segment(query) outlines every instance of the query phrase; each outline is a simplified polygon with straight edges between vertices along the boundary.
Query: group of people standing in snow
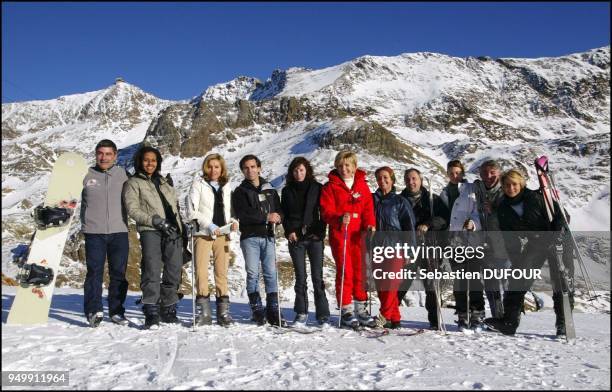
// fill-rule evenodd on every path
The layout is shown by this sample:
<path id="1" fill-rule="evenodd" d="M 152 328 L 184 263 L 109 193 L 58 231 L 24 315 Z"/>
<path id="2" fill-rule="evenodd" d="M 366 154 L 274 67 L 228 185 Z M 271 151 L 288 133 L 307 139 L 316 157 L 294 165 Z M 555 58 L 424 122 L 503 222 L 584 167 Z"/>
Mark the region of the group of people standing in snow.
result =
<path id="1" fill-rule="evenodd" d="M 393 328 L 401 327 L 399 306 L 412 281 L 407 281 L 379 290 L 380 312 L 373 318 L 366 305 L 368 299 L 362 255 L 364 251 L 363 232 L 409 232 L 414 242 L 428 232 L 469 232 L 485 230 L 491 234 L 486 241 L 492 249 L 486 261 L 500 269 L 505 263 L 522 268 L 539 268 L 554 255 L 539 237 L 529 238 L 526 246 L 500 235 L 499 231 L 558 231 L 560 222 L 547 222 L 541 193 L 527 189 L 524 174 L 514 169 L 502 173 L 497 161 L 489 160 L 480 165 L 480 180 L 470 183 L 464 180 L 465 170 L 460 161 L 454 160 L 447 164 L 448 183 L 439 195 L 430 195 L 419 169 L 411 168 L 404 172 L 406 188 L 397 194 L 395 171 L 386 165 L 374 171 L 378 187 L 373 194 L 368 186 L 366 172 L 358 168 L 357 154 L 346 150 L 338 153 L 325 185 L 316 181 L 310 161 L 303 157 L 296 157 L 290 162 L 281 196 L 267 180 L 261 177 L 262 163 L 256 155 L 245 155 L 238 163 L 244 178 L 235 190 L 230 189 L 227 164 L 220 154 L 209 154 L 204 159 L 201 172 L 195 177 L 185 200 L 185 221 L 181 216 L 178 196 L 170 177 L 161 175 L 162 157 L 158 150 L 149 146 L 141 147 L 134 157 L 134 174 L 130 177 L 126 170 L 116 165 L 117 148 L 111 140 L 101 140 L 96 147 L 96 164 L 85 177 L 81 212 L 82 230 L 85 234 L 87 273 L 85 282 L 84 311 L 91 326 L 97 326 L 103 318 L 102 287 L 104 260 L 108 258 L 110 281 L 108 295 L 110 320 L 119 324 L 128 324 L 123 306 L 128 286 L 125 275 L 129 250 L 127 220 L 130 216 L 136 223 L 142 249 L 141 272 L 142 302 L 146 328 L 155 328 L 161 323 L 178 323 L 177 312 L 187 230 L 194 236 L 193 256 L 196 263 L 197 325 L 212 324 L 208 271 L 211 253 L 214 261 L 214 291 L 217 323 L 226 327 L 234 322 L 230 314 L 228 280 L 230 235 L 239 231 L 246 272 L 246 285 L 252 320 L 260 325 L 267 323 L 278 326 L 287 325 L 280 309 L 275 234 L 277 225 L 283 226 L 295 272 L 294 324 L 307 325 L 309 310 L 306 255 L 309 260 L 317 324 L 324 326 L 330 323 L 330 311 L 323 278 L 324 243 L 327 233 L 336 268 L 335 292 L 342 325 Z M 485 319 L 484 290 L 489 300 L 492 316 L 487 322 L 503 333 L 514 334 L 519 323 L 524 297 L 531 282 L 483 282 L 478 279 L 467 281 L 458 279 L 453 283 L 459 329 L 481 328 Z M 425 281 L 428 320 L 432 329 L 439 328 L 433 282 Z M 560 297 L 554 294 L 558 334 L 564 334 L 563 319 L 560 315 Z M 476 263 L 451 263 L 453 269 L 478 268 Z M 396 271 L 404 267 L 404 262 L 399 260 L 384 267 Z M 262 301 L 259 284 L 260 274 L 264 279 L 266 307 Z M 186 229 L 184 222 L 193 222 L 195 229 Z M 500 286 L 505 284 L 506 294 L 502 299 Z"/>

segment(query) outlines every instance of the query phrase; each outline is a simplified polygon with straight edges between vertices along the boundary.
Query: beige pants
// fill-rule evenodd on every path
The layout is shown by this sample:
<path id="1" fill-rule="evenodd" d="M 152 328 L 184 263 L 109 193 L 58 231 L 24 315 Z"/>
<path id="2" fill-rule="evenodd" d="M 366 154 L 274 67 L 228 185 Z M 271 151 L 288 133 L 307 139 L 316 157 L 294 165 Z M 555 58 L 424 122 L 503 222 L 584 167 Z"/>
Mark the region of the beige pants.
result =
<path id="1" fill-rule="evenodd" d="M 211 249 L 213 253 L 214 265 L 214 274 L 216 293 L 216 297 L 225 296 L 229 296 L 228 287 L 227 276 L 229 264 L 229 242 L 225 235 L 217 237 L 214 241 L 210 236 L 195 237 L 195 246 L 197 281 L 197 296 L 209 296 L 208 275 L 208 271 Z"/>

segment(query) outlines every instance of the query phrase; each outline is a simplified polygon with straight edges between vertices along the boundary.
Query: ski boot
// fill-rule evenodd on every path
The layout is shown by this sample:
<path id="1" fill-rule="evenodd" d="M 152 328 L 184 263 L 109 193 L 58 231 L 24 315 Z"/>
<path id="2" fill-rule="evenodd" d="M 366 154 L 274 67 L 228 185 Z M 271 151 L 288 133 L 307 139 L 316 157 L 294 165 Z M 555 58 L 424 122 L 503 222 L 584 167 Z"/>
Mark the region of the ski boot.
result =
<path id="1" fill-rule="evenodd" d="M 467 313 L 458 313 L 458 318 L 457 323 L 459 332 L 464 332 L 469 330 L 469 326 L 467 320 Z"/>
<path id="2" fill-rule="evenodd" d="M 353 312 L 353 308 L 352 304 L 341 307 L 341 325 L 354 329 L 360 328 L 360 324 L 358 319 Z"/>
<path id="3" fill-rule="evenodd" d="M 469 328 L 475 332 L 481 332 L 485 327 L 483 320 L 484 318 L 484 311 L 479 311 L 473 310 L 471 313 L 470 319 Z"/>
<path id="4" fill-rule="evenodd" d="M 54 207 L 44 206 L 40 205 L 35 208 L 33 212 L 34 219 L 39 229 L 43 230 L 49 227 L 57 227 L 65 225 L 70 219 L 74 211 L 73 209 L 69 208 Z"/>
<path id="5" fill-rule="evenodd" d="M 22 264 L 19 271 L 17 275 L 17 279 L 22 286 L 32 286 L 39 287 L 48 285 L 52 282 L 54 277 L 54 273 L 51 268 L 32 263 L 28 264 Z"/>
<path id="6" fill-rule="evenodd" d="M 279 312 L 278 293 L 274 292 L 272 293 L 268 293 L 266 300 L 267 304 L 266 309 L 266 316 L 268 321 L 271 325 L 283 327 L 287 327 L 287 321 L 280 314 L 280 321 L 279 318 Z"/>
<path id="7" fill-rule="evenodd" d="M 262 304 L 261 299 L 259 292 L 256 292 L 248 294 L 249 298 L 249 302 L 251 310 L 251 320 L 255 322 L 258 326 L 262 326 L 266 323 L 265 312 Z"/>
<path id="8" fill-rule="evenodd" d="M 196 299 L 196 305 L 198 312 L 196 319 L 196 323 L 198 326 L 211 325 L 212 323 L 212 314 L 210 304 L 210 299 L 207 295 L 206 297 L 202 296 L 198 296 Z"/>
<path id="9" fill-rule="evenodd" d="M 217 323 L 221 326 L 227 327 L 235 323 L 231 316 L 229 312 L 230 303 L 228 296 L 221 296 L 216 298 L 217 314 Z"/>
<path id="10" fill-rule="evenodd" d="M 94 328 L 98 327 L 103 319 L 103 312 L 95 312 L 97 313 L 92 313 L 88 314 L 87 319 L 90 326 L 90 327 Z"/>
<path id="11" fill-rule="evenodd" d="M 142 329 L 149 329 L 154 330 L 160 328 L 160 324 L 159 305 L 155 304 L 143 304 L 143 312 L 145 315 L 145 323 Z"/>
<path id="12" fill-rule="evenodd" d="M 177 311 L 176 304 L 172 304 L 172 305 L 165 306 L 161 306 L 160 311 L 160 316 L 161 322 L 166 323 L 180 323 L 179 319 L 177 317 Z"/>
<path id="13" fill-rule="evenodd" d="M 383 313 L 379 313 L 374 319 L 375 320 L 375 324 L 374 328 L 387 328 L 386 324 L 391 323 L 386 320 L 386 318 L 381 314 Z"/>
<path id="14" fill-rule="evenodd" d="M 376 325 L 376 320 L 368 313 L 366 305 L 366 301 L 355 301 L 355 312 L 359 321 L 360 325 L 365 327 L 374 328 Z"/>

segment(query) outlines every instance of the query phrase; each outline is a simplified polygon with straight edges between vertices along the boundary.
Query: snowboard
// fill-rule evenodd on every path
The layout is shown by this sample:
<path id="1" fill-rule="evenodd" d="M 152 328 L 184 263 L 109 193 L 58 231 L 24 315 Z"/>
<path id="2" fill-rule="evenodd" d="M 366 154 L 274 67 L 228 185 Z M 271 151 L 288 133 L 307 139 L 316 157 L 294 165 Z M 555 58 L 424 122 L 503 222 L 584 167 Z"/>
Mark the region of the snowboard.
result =
<path id="1" fill-rule="evenodd" d="M 81 197 L 82 181 L 88 170 L 87 162 L 81 155 L 74 153 L 65 153 L 60 156 L 55 163 L 49 179 L 47 194 L 43 205 L 34 211 L 38 218 L 57 207 L 66 214 L 57 219 L 58 225 L 44 226 L 39 222 L 30 247 L 27 259 L 20 269 L 18 279 L 20 283 L 7 319 L 7 324 L 47 324 L 49 311 L 58 270 L 72 220 L 74 216 L 74 211 Z M 23 282 L 25 274 L 29 274 L 31 283 Z M 37 274 L 37 278 L 32 278 L 32 274 Z"/>

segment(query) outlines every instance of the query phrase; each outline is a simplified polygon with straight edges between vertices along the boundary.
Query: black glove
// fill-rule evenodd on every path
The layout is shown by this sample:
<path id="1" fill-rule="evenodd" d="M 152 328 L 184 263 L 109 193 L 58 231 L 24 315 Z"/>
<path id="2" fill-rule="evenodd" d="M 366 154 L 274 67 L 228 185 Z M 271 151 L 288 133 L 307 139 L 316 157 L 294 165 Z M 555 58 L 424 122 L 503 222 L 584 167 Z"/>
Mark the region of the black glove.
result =
<path id="1" fill-rule="evenodd" d="M 158 215 L 154 215 L 152 218 L 152 223 L 154 228 L 161 231 L 164 235 L 169 236 L 174 233 L 176 233 L 176 228 L 175 228 L 166 220 L 162 218 Z"/>

